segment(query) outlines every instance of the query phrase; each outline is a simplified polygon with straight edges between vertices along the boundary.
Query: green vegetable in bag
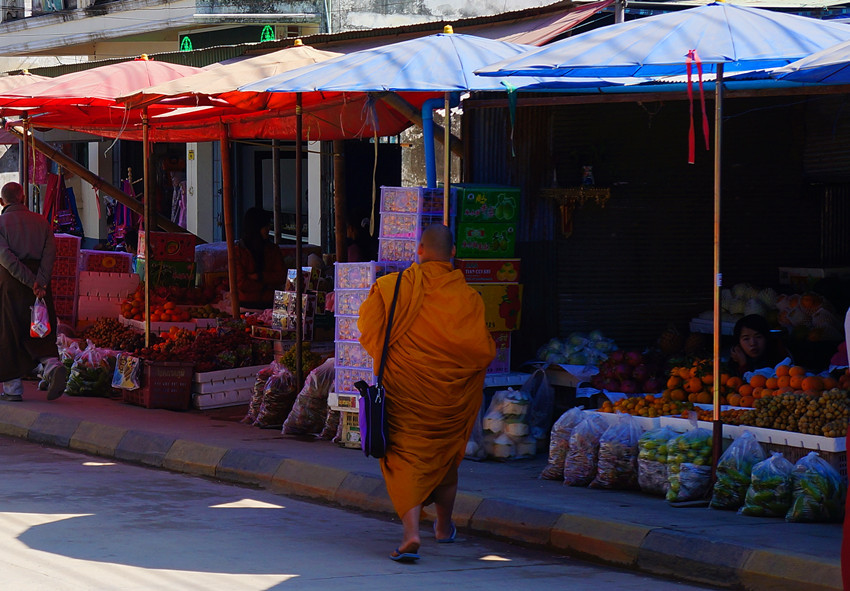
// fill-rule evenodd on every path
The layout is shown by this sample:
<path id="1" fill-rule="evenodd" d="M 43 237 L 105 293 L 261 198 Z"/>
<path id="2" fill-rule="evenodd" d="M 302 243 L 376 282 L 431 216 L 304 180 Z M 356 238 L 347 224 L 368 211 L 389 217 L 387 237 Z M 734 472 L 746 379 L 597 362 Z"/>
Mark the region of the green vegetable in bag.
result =
<path id="1" fill-rule="evenodd" d="M 667 465 L 668 473 L 668 488 L 665 499 L 669 502 L 678 502 L 698 500 L 704 496 L 710 488 L 712 445 L 712 432 L 707 429 L 697 427 L 697 416 L 695 412 L 689 412 L 689 419 L 692 426 L 690 430 L 672 439 L 668 443 Z M 689 464 L 688 468 L 683 473 L 682 468 L 684 464 Z M 695 469 L 696 467 L 707 468 L 709 470 Z"/>
<path id="2" fill-rule="evenodd" d="M 795 466 L 780 453 L 772 452 L 770 457 L 754 465 L 751 472 L 751 482 L 744 499 L 744 504 L 737 512 L 742 515 L 769 517 L 781 517 L 785 515 L 791 505 L 793 499 L 792 494 L 791 474 Z"/>
<path id="3" fill-rule="evenodd" d="M 793 502 L 785 517 L 787 522 L 841 522 L 844 515 L 844 507 L 845 485 L 838 471 L 816 453 L 812 451 L 796 463 L 792 471 Z"/>
<path id="4" fill-rule="evenodd" d="M 752 468 L 757 463 L 765 459 L 765 453 L 753 434 L 746 430 L 742 435 L 733 441 L 720 457 L 716 470 L 716 480 L 710 504 L 711 508 L 726 509 L 737 509 L 744 504 L 746 494 L 750 484 Z"/>
<path id="5" fill-rule="evenodd" d="M 638 458 L 638 481 L 641 490 L 650 494 L 665 495 L 668 488 L 668 473 L 667 466 L 668 442 L 678 435 L 668 425 L 644 433 L 638 440 L 639 453 Z"/>

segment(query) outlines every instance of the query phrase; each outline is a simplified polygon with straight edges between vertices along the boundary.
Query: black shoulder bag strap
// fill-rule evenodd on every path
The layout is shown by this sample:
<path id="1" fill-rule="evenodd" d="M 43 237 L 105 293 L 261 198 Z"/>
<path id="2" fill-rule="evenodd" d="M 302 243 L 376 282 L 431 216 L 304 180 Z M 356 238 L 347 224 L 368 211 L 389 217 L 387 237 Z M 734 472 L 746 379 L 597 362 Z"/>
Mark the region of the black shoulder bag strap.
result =
<path id="1" fill-rule="evenodd" d="M 388 348 L 391 330 L 399 292 L 403 271 L 399 271 L 397 280 L 391 305 L 388 316 L 385 338 L 377 378 L 376 385 L 380 387 L 382 384 L 382 378 L 388 353 Z"/>

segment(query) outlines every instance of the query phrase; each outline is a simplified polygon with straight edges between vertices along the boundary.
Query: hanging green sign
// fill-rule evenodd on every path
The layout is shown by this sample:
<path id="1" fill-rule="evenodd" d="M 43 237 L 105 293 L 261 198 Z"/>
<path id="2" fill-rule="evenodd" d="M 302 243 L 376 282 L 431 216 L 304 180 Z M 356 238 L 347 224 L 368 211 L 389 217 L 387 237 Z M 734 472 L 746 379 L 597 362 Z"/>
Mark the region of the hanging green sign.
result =
<path id="1" fill-rule="evenodd" d="M 274 29 L 271 25 L 265 25 L 262 30 L 260 38 L 260 42 L 275 41 L 276 37 Z"/>
<path id="2" fill-rule="evenodd" d="M 179 51 L 192 51 L 193 49 L 191 39 L 186 35 L 181 41 Z"/>

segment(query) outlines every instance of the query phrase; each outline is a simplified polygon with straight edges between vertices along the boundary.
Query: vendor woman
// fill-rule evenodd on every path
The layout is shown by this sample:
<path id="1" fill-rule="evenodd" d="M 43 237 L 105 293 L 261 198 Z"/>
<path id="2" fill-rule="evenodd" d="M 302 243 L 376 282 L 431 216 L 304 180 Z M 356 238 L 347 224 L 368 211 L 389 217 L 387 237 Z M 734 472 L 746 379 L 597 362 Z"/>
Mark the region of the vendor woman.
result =
<path id="1" fill-rule="evenodd" d="M 733 332 L 734 344 L 731 349 L 730 360 L 730 374 L 741 376 L 747 372 L 769 367 L 773 368 L 790 355 L 780 341 L 770 330 L 767 320 L 763 316 L 752 314 L 739 319 L 735 325 Z"/>
<path id="2" fill-rule="evenodd" d="M 251 207 L 244 215 L 241 238 L 237 243 L 237 255 L 236 259 L 238 295 L 241 306 L 248 308 L 267 309 L 273 307 L 274 291 L 283 289 L 286 277 L 286 268 L 283 256 L 278 246 L 269 240 L 269 232 L 272 221 L 272 213 L 257 207 Z"/>

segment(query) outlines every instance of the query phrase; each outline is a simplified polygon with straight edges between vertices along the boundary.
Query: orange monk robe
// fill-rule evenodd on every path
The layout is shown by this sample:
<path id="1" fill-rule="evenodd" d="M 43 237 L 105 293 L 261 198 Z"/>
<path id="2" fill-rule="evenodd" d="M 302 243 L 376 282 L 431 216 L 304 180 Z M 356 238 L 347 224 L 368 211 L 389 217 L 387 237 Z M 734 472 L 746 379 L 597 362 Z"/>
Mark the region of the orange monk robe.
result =
<path id="1" fill-rule="evenodd" d="M 449 263 L 433 261 L 414 265 L 404 272 L 395 313 L 383 383 L 387 392 L 386 402 L 390 448 L 380 463 L 389 495 L 399 516 L 425 501 L 438 485 L 456 483 L 459 466 L 482 402 L 484 380 L 487 367 L 495 356 L 495 345 L 485 325 L 483 301 L 478 293 L 468 286 L 461 271 L 453 269 Z M 359 325 L 361 343 L 373 359 L 377 374 L 397 273 L 378 278 L 360 309 Z"/>

